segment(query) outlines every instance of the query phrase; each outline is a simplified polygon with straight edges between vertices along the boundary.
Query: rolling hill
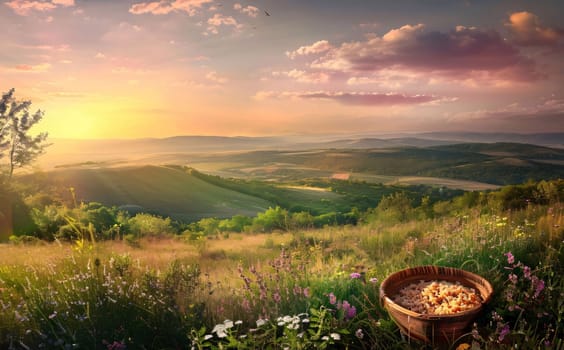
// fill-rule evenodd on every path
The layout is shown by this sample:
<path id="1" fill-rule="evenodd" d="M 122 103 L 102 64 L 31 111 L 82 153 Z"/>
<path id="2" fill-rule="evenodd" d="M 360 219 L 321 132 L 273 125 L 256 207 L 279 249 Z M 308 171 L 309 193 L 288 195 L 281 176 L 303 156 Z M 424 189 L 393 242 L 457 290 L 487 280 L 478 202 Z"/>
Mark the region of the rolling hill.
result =
<path id="1" fill-rule="evenodd" d="M 103 168 L 95 169 L 64 169 L 46 173 L 47 181 L 51 184 L 56 184 L 60 188 L 74 187 L 77 201 L 95 201 L 111 206 L 124 206 L 188 221 L 192 221 L 204 217 L 230 217 L 237 214 L 252 216 L 268 208 L 271 204 L 262 199 L 213 185 L 198 178 L 183 170 L 171 167 L 156 166 Z"/>

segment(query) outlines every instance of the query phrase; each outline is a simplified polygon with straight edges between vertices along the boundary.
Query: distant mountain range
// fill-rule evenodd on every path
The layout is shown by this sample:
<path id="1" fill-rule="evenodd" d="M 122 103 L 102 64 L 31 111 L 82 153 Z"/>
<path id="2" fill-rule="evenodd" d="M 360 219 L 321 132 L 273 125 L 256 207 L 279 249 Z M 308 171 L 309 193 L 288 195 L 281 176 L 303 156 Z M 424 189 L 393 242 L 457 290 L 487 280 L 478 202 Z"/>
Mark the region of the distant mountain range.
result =
<path id="1" fill-rule="evenodd" d="M 530 144 L 559 148 L 564 148 L 564 133 L 523 134 L 501 133 L 432 132 L 418 134 L 372 135 L 355 135 L 346 137 L 341 135 L 315 136 L 246 137 L 200 136 L 178 136 L 158 139 L 154 138 L 115 140 L 87 140 L 55 139 L 49 140 L 52 144 L 40 161 L 41 166 L 50 167 L 85 162 L 130 162 L 134 160 L 140 161 L 144 159 L 165 157 L 177 154 L 191 154 L 265 150 L 292 150 L 297 151 L 331 149 L 364 149 L 417 147 L 421 148 L 463 143 L 483 143 L 506 142 Z"/>

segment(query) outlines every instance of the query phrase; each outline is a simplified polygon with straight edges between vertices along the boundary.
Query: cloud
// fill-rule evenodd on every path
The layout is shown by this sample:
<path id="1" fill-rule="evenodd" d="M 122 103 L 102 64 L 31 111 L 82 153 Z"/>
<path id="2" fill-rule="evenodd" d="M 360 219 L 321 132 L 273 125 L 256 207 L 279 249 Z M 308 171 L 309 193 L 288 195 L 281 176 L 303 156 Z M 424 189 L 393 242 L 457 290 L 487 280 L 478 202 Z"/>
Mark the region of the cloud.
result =
<path id="1" fill-rule="evenodd" d="M 327 91 L 286 92 L 258 91 L 254 97 L 258 100 L 262 100 L 272 98 L 278 99 L 283 98 L 311 99 L 320 100 L 335 101 L 347 105 L 374 106 L 384 106 L 405 105 L 424 104 L 435 103 L 448 100 L 440 97 L 428 95 L 409 95 L 398 93 L 359 92 Z"/>
<path id="2" fill-rule="evenodd" d="M 184 12 L 193 17 L 201 7 L 205 4 L 213 2 L 214 0 L 161 0 L 162 1 L 145 2 L 137 3 L 132 5 L 129 10 L 130 13 L 138 15 L 143 14 L 164 15 L 173 12 Z"/>
<path id="3" fill-rule="evenodd" d="M 74 0 L 52 0 L 52 2 L 53 4 L 65 6 L 65 7 L 74 6 L 75 4 Z"/>
<path id="4" fill-rule="evenodd" d="M 277 72 L 273 72 L 272 75 L 274 76 L 278 76 L 282 75 L 287 77 L 292 78 L 299 82 L 304 83 L 326 83 L 329 79 L 329 74 L 322 72 L 308 72 L 303 70 L 293 69 L 289 71 Z"/>
<path id="5" fill-rule="evenodd" d="M 244 7 L 239 3 L 235 3 L 233 7 L 236 10 L 251 17 L 255 18 L 258 16 L 259 10 L 257 7 L 249 5 L 249 6 Z"/>
<path id="6" fill-rule="evenodd" d="M 307 46 L 300 46 L 297 50 L 291 51 L 287 51 L 286 54 L 290 59 L 294 59 L 298 56 L 323 53 L 333 48 L 330 43 L 326 40 L 321 40 Z"/>
<path id="7" fill-rule="evenodd" d="M 551 28 L 542 26 L 538 17 L 530 12 L 523 11 L 512 13 L 509 18 L 509 22 L 506 25 L 513 37 L 514 42 L 518 45 L 527 46 L 552 46 L 557 45 L 560 40 L 564 38 L 564 29 L 560 28 Z"/>
<path id="8" fill-rule="evenodd" d="M 74 0 L 58 0 L 44 1 L 22 0 L 13 0 L 11 1 L 5 2 L 5 5 L 9 7 L 17 14 L 22 16 L 26 16 L 32 11 L 36 11 L 43 12 L 52 10 L 56 8 L 60 5 L 66 7 L 75 5 Z"/>
<path id="9" fill-rule="evenodd" d="M 45 72 L 49 70 L 51 66 L 51 64 L 47 63 L 42 63 L 36 65 L 20 64 L 15 66 L 15 70 L 23 72 L 38 73 Z"/>
<path id="10" fill-rule="evenodd" d="M 385 69 L 405 70 L 415 72 L 433 73 L 455 79 L 466 79 L 478 73 L 487 73 L 488 79 L 523 80 L 529 81 L 540 78 L 533 61 L 521 55 L 518 49 L 505 41 L 498 32 L 491 30 L 481 30 L 471 27 L 458 26 L 447 33 L 437 31 L 425 32 L 423 24 L 407 25 L 391 30 L 381 37 L 373 35 L 362 41 L 348 42 L 342 43 L 339 47 L 331 48 L 319 42 L 309 47 L 302 47 L 294 52 L 286 53 L 290 58 L 314 51 L 313 47 L 323 48 L 326 53 L 311 63 L 312 68 L 325 69 L 349 73 L 362 73 L 375 72 Z"/>
<path id="11" fill-rule="evenodd" d="M 529 132 L 545 132 L 550 129 L 553 132 L 564 132 L 564 99 L 560 99 L 552 97 L 539 103 L 530 105 L 524 105 L 520 103 L 515 103 L 497 108 L 488 110 L 481 110 L 459 113 L 449 116 L 449 122 L 465 123 L 474 126 L 479 125 L 486 128 L 502 128 L 508 132 L 521 132 L 526 129 Z"/>
<path id="12" fill-rule="evenodd" d="M 224 84 L 229 81 L 228 80 L 228 79 L 224 77 L 218 75 L 216 71 L 212 71 L 208 73 L 205 76 L 207 80 L 208 80 L 218 84 Z"/>
<path id="13" fill-rule="evenodd" d="M 217 13 L 206 21 L 208 25 L 207 30 L 208 32 L 214 34 L 219 34 L 219 26 L 231 26 L 237 29 L 241 29 L 242 25 L 237 22 L 233 17 L 229 16 L 225 16 L 221 14 Z"/>

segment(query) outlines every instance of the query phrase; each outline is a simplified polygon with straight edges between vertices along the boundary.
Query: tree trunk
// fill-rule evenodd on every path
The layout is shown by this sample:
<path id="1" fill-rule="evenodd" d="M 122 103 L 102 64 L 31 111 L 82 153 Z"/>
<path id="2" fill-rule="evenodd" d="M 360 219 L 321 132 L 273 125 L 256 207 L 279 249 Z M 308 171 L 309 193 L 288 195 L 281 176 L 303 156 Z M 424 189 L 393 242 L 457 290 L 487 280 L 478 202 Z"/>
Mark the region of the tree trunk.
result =
<path id="1" fill-rule="evenodd" d="M 0 242 L 8 242 L 9 238 L 13 233 L 13 228 L 12 205 L 12 200 L 10 196 L 6 195 L 0 194 Z"/>

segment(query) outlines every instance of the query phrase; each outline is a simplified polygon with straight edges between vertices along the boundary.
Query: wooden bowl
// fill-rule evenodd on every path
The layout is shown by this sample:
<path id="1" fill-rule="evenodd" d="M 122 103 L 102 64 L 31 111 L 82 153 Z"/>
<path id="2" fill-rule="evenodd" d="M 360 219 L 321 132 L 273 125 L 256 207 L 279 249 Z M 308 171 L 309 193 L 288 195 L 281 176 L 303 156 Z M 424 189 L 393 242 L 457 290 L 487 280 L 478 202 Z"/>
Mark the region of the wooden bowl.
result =
<path id="1" fill-rule="evenodd" d="M 396 272 L 388 276 L 382 283 L 380 287 L 380 302 L 387 311 L 403 333 L 412 339 L 432 344 L 443 344 L 452 343 L 467 331 L 472 323 L 482 310 L 484 305 L 490 301 L 493 293 L 493 289 L 490 283 L 480 276 L 470 272 L 454 268 L 434 266 L 419 266 Z M 436 280 L 441 281 L 458 282 L 464 286 L 473 288 L 479 293 L 482 300 L 481 304 L 469 310 L 453 314 L 443 315 L 433 315 L 417 313 L 401 306 L 393 301 L 393 296 L 397 294 L 400 289 L 410 284 L 421 280 L 428 281 Z"/>

